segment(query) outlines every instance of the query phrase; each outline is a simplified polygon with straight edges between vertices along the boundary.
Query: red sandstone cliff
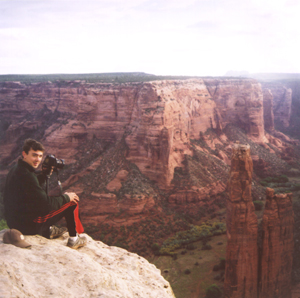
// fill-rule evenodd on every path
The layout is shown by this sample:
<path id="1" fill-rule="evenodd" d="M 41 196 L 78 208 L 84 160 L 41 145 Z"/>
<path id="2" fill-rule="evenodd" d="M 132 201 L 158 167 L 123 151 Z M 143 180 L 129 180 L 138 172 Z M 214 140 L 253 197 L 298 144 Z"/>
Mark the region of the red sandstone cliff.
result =
<path id="1" fill-rule="evenodd" d="M 73 190 L 81 194 L 83 207 L 89 210 L 88 205 L 99 205 L 99 210 L 94 214 L 108 214 L 112 212 L 122 212 L 126 204 L 132 204 L 132 208 L 125 208 L 128 212 L 139 213 L 150 209 L 160 201 L 158 192 L 154 185 L 166 191 L 168 203 L 172 208 L 194 213 L 204 206 L 208 207 L 212 205 L 215 199 L 222 201 L 230 160 L 232 138 L 224 131 L 228 124 L 244 128 L 251 139 L 259 143 L 270 142 L 286 153 L 285 141 L 277 141 L 276 137 L 266 139 L 263 128 L 262 90 L 256 80 L 242 79 L 189 79 L 191 80 L 159 81 L 144 83 L 110 84 L 98 83 L 89 84 L 81 81 L 67 81 L 24 84 L 16 82 L 0 83 L 0 114 L 1 118 L 0 135 L 0 163 L 7 165 L 17 158 L 23 141 L 27 137 L 33 137 L 43 141 L 48 152 L 66 160 L 64 189 Z M 265 168 L 266 175 L 275 169 L 265 160 Z M 136 172 L 131 164 L 136 165 L 141 174 L 139 179 L 133 178 Z M 108 203 L 106 198 L 114 198 L 117 192 L 117 198 Z M 141 175 L 148 178 L 147 187 L 143 186 L 145 179 Z M 120 173 L 128 172 L 120 181 Z M 275 158 L 273 164 L 281 164 Z M 270 152 L 270 147 L 266 146 L 266 152 Z"/>
<path id="2" fill-rule="evenodd" d="M 281 125 L 285 127 L 289 127 L 291 114 L 292 104 L 292 89 L 290 88 L 285 87 L 284 85 L 280 83 L 273 82 L 271 83 L 262 83 L 263 90 L 264 89 L 269 89 L 273 97 L 273 105 L 274 121 L 280 125 Z"/>
<path id="3" fill-rule="evenodd" d="M 151 83 L 115 85 L 111 84 L 87 84 L 75 82 L 67 82 L 63 84 L 53 83 L 45 83 L 26 85 L 18 83 L 3 83 L 0 91 L 1 115 L 7 122 L 8 127 L 3 144 L 0 149 L 2 159 L 9 156 L 16 140 L 20 135 L 33 133 L 44 124 L 47 115 L 54 116 L 56 112 L 60 115 L 46 128 L 43 138 L 48 150 L 66 158 L 67 162 L 72 163 L 77 150 L 76 146 L 95 137 L 112 143 L 127 134 L 126 142 L 129 148 L 127 159 L 137 164 L 141 171 L 151 179 L 155 180 L 163 187 L 168 187 L 172 179 L 174 167 L 181 164 L 184 154 L 190 154 L 189 139 L 198 137 L 200 132 L 212 127 L 217 127 L 216 120 L 215 102 L 209 99 L 209 94 L 202 80 L 174 81 L 173 82 L 161 81 Z M 37 113 L 45 114 L 37 120 L 33 120 Z"/>
<path id="4" fill-rule="evenodd" d="M 256 142 L 264 143 L 266 140 L 264 134 L 263 103 L 263 96 L 261 88 L 257 81 L 250 79 L 219 80 L 215 79 L 216 80 L 205 80 L 205 82 L 212 98 L 216 103 L 220 116 L 220 121 L 224 128 L 226 124 L 231 123 L 237 125 L 245 130 L 250 138 Z"/>
<path id="5" fill-rule="evenodd" d="M 288 194 L 275 194 L 273 189 L 267 188 L 267 195 L 265 208 L 263 218 L 262 231 L 263 229 L 261 264 L 260 263 L 261 277 L 259 288 L 259 298 L 291 298 L 291 278 L 293 258 L 294 238 L 293 239 L 294 221 L 294 217 L 292 205 L 292 193 Z"/>
<path id="6" fill-rule="evenodd" d="M 118 85 L 108 84 L 86 84 L 82 82 L 42 83 L 26 85 L 15 82 L 3 83 L 0 87 L 0 114 L 9 126 L 6 131 L 4 140 L 0 147 L 1 159 L 9 157 L 19 136 L 26 134 L 31 135 L 38 129 L 44 126 L 45 130 L 42 138 L 49 151 L 65 158 L 68 163 L 75 162 L 74 157 L 77 151 L 76 146 L 95 137 L 110 142 L 117 140 L 126 134 L 126 142 L 129 148 L 127 158 L 138 166 L 141 171 L 152 180 L 156 181 L 161 187 L 168 188 L 173 177 L 174 168 L 180 166 L 185 154 L 191 155 L 189 140 L 199 138 L 200 132 L 204 132 L 209 128 L 220 130 L 227 124 L 237 119 L 246 126 L 250 136 L 259 141 L 264 141 L 262 110 L 262 94 L 258 83 L 253 80 L 205 80 L 197 79 L 182 81 L 156 81 L 149 83 L 135 83 Z M 51 125 L 45 126 L 45 121 L 53 119 Z"/>
<path id="7" fill-rule="evenodd" d="M 254 212 L 254 206 L 252 201 L 251 192 L 252 175 L 253 167 L 252 160 L 250 154 L 250 146 L 235 144 L 232 149 L 231 170 L 228 184 L 229 198 L 227 202 L 227 217 L 226 221 L 228 242 L 226 252 L 226 266 L 224 288 L 224 294 L 226 298 L 257 298 L 257 274 L 258 256 L 257 237 L 258 233 L 257 228 L 257 218 Z"/>

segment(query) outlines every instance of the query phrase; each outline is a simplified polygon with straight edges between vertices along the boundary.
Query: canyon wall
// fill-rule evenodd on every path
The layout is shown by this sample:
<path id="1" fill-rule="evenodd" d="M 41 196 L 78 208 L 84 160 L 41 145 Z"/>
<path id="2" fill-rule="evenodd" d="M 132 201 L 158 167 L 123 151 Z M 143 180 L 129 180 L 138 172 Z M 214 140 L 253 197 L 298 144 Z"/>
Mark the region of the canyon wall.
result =
<path id="1" fill-rule="evenodd" d="M 290 123 L 291 112 L 292 106 L 292 89 L 290 88 L 285 87 L 282 83 L 277 82 L 273 82 L 265 83 L 267 82 L 262 82 L 262 88 L 265 89 L 269 89 L 273 97 L 273 107 L 274 119 L 275 123 L 284 127 L 289 127 Z"/>
<path id="2" fill-rule="evenodd" d="M 226 124 L 231 123 L 237 125 L 245 130 L 250 138 L 254 141 L 262 143 L 266 141 L 264 134 L 263 103 L 263 96 L 260 84 L 256 80 L 250 79 L 240 79 L 230 80 L 213 79 L 209 80 L 205 80 L 205 82 L 212 98 L 216 103 L 219 113 L 220 121 L 224 128 Z"/>
<path id="3" fill-rule="evenodd" d="M 253 165 L 250 153 L 250 145 L 245 145 L 235 144 L 232 149 L 231 170 L 228 184 L 229 198 L 227 202 L 227 217 L 226 222 L 228 239 L 226 253 L 226 265 L 224 287 L 224 294 L 226 298 L 257 298 L 257 290 L 258 254 L 257 239 L 258 235 L 257 224 L 257 218 L 254 212 L 255 210 L 251 195 L 251 189 Z"/>
<path id="4" fill-rule="evenodd" d="M 170 208 L 194 214 L 206 208 L 215 209 L 214 202 L 219 199 L 220 205 L 224 205 L 224 194 L 230 164 L 231 146 L 237 134 L 229 132 L 228 126 L 241 128 L 249 139 L 265 147 L 266 152 L 262 154 L 260 147 L 255 154 L 256 168 L 260 170 L 263 160 L 264 175 L 281 171 L 285 166 L 280 160 L 273 158 L 266 160 L 271 149 L 263 142 L 271 142 L 281 150 L 287 151 L 284 142 L 264 134 L 263 103 L 263 96 L 261 85 L 253 79 L 212 79 L 165 80 L 140 83 L 87 83 L 83 81 L 64 81 L 33 83 L 8 82 L 0 83 L 0 175 L 2 181 L 11 165 L 20 155 L 20 149 L 24 140 L 28 137 L 36 138 L 44 144 L 48 153 L 55 154 L 57 158 L 64 158 L 67 165 L 63 171 L 64 190 L 77 192 L 82 197 L 82 209 L 91 219 L 93 214 L 96 222 L 103 215 L 121 213 L 125 210 L 128 214 L 137 214 L 152 209 L 162 200 L 159 189 L 165 191 L 164 197 Z"/>
<path id="5" fill-rule="evenodd" d="M 218 124 L 215 114 L 216 108 L 215 102 L 209 99 L 209 94 L 202 80 L 190 80 L 186 81 L 157 81 L 147 84 L 148 89 L 141 93 L 137 100 L 135 107 L 132 114 L 131 128 L 132 132 L 126 139 L 129 149 L 127 159 L 135 163 L 144 174 L 152 180 L 156 181 L 161 185 L 169 186 L 174 174 L 174 168 L 181 165 L 185 154 L 191 155 L 189 143 L 190 138 L 198 138 L 201 131 L 205 131 L 209 128 L 216 128 Z"/>
<path id="6" fill-rule="evenodd" d="M 35 132 L 44 128 L 41 137 L 48 151 L 66 159 L 69 164 L 75 162 L 77 146 L 94 138 L 109 142 L 114 142 L 125 136 L 128 149 L 127 159 L 137 165 L 143 174 L 155 181 L 163 188 L 169 188 L 173 176 L 175 167 L 180 167 L 185 155 L 192 155 L 190 148 L 190 139 L 198 139 L 200 132 L 204 132 L 210 128 L 219 131 L 229 123 L 242 124 L 251 137 L 259 142 L 264 142 L 262 98 L 262 92 L 258 83 L 252 79 L 242 80 L 213 80 L 192 79 L 181 81 L 155 81 L 147 83 L 109 84 L 89 84 L 80 81 L 60 82 L 53 83 L 49 82 L 31 84 L 27 85 L 16 82 L 6 82 L 0 84 L 0 113 L 3 124 L 7 129 L 3 131 L 0 152 L 2 161 L 11 156 L 11 152 L 21 145 L 16 143 L 21 135 L 33 136 Z"/>

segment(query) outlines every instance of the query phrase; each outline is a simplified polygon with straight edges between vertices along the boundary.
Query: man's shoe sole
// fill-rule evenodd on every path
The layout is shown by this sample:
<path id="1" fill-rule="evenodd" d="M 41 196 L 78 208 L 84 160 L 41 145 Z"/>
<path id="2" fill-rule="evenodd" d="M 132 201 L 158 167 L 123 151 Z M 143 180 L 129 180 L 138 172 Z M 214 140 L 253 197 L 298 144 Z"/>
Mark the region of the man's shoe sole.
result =
<path id="1" fill-rule="evenodd" d="M 76 243 L 73 245 L 69 244 L 69 243 L 68 241 L 67 246 L 73 249 L 75 249 L 85 246 L 87 243 L 87 241 L 84 237 L 84 239 L 82 238 L 80 239 L 79 239 L 78 243 Z"/>
<path id="2" fill-rule="evenodd" d="M 68 232 L 67 228 L 60 228 L 61 232 L 58 234 L 50 235 L 50 239 L 55 239 L 60 237 L 64 234 Z"/>

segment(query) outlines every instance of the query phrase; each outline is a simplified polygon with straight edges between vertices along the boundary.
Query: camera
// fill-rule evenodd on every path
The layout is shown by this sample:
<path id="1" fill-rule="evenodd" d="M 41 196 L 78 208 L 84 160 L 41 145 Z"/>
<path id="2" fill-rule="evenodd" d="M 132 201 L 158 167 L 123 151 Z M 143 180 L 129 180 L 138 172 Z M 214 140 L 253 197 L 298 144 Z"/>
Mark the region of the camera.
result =
<path id="1" fill-rule="evenodd" d="M 54 156 L 56 155 L 47 155 L 44 160 L 42 167 L 45 168 L 49 169 L 54 168 L 54 170 L 58 169 L 62 169 L 64 167 L 65 163 L 63 159 L 58 159 Z"/>
<path id="2" fill-rule="evenodd" d="M 52 173 L 52 171 L 55 171 L 57 175 L 58 183 L 59 187 L 60 185 L 60 191 L 62 195 L 62 188 L 61 183 L 58 178 L 58 169 L 62 169 L 64 167 L 65 163 L 63 159 L 58 159 L 54 156 L 56 155 L 47 155 L 44 160 L 42 166 L 42 173 L 47 176 L 46 183 L 46 192 L 48 196 L 49 181 L 50 177 L 50 176 Z"/>

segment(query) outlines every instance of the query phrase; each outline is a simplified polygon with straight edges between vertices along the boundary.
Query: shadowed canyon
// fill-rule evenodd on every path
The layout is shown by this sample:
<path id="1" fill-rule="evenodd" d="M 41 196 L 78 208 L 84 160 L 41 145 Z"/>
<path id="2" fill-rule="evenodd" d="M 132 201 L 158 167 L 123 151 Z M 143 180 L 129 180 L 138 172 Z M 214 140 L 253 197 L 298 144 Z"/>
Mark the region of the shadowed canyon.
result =
<path id="1" fill-rule="evenodd" d="M 26 138 L 35 138 L 44 144 L 47 154 L 54 154 L 57 158 L 65 160 L 66 166 L 58 173 L 64 191 L 75 191 L 80 197 L 81 218 L 88 234 L 109 245 L 118 246 L 148 258 L 153 264 L 163 255 L 175 263 L 179 250 L 197 241 L 210 242 L 214 235 L 225 236 L 225 231 L 220 228 L 222 223 L 227 225 L 227 238 L 226 267 L 220 279 L 210 281 L 219 287 L 227 298 L 232 297 L 293 297 L 290 289 L 300 282 L 300 257 L 293 257 L 299 253 L 297 243 L 300 238 L 300 231 L 294 227 L 300 219 L 299 187 L 300 183 L 300 132 L 300 80 L 260 80 L 249 78 L 222 78 L 154 79 L 150 81 L 120 82 L 116 79 L 109 81 L 68 80 L 64 79 L 35 82 L 8 80 L 0 82 L 0 177 L 2 190 L 7 172 L 20 156 L 22 145 Z M 211 232 L 192 241 L 183 241 L 161 252 L 169 239 L 196 227 L 205 227 L 211 231 L 217 225 L 216 233 Z M 176 287 L 176 278 L 172 279 L 167 273 L 163 276 L 170 282 L 176 297 L 196 298 L 203 297 L 209 284 L 202 285 L 200 280 L 188 288 L 188 293 L 184 297 Z M 58 194 L 57 177 L 53 173 L 50 184 L 51 193 Z M 245 145 L 245 153 L 238 163 L 233 161 L 237 150 Z M 246 285 L 235 276 L 245 275 Z M 239 254 L 243 246 L 249 250 Z M 225 256 L 225 250 L 220 256 Z"/>

